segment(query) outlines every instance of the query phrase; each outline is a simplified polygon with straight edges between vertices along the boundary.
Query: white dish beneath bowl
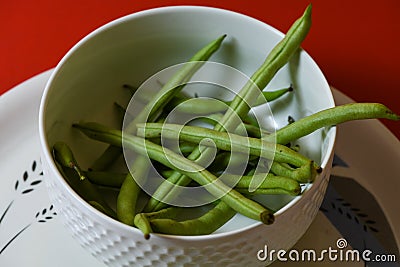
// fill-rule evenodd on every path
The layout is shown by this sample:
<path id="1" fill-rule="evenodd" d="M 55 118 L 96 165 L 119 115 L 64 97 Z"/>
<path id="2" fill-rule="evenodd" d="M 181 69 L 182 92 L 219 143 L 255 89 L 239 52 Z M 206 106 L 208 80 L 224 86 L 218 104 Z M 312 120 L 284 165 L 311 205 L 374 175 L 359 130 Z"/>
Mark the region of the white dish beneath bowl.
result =
<path id="1" fill-rule="evenodd" d="M 39 139 L 37 128 L 37 117 L 41 95 L 52 70 L 49 70 L 26 81 L 0 97 L 0 125 L 4 125 L 0 134 L 0 154 L 5 155 L 0 162 L 1 177 L 0 198 L 0 266 L 56 266 L 79 266 L 97 267 L 105 265 L 93 257 L 72 238 L 53 212 L 46 190 L 41 172 Z M 384 211 L 392 230 L 379 232 L 393 232 L 391 239 L 399 248 L 400 240 L 400 216 L 396 211 L 396 203 L 392 200 L 400 186 L 399 174 L 400 164 L 389 164 L 390 168 L 380 172 L 381 179 L 386 179 L 386 183 L 378 183 L 370 161 L 377 165 L 389 162 L 400 162 L 400 143 L 377 119 L 363 122 L 354 122 L 339 126 L 336 152 L 351 168 L 336 167 L 331 171 L 336 175 L 351 177 L 375 196 L 377 201 Z M 338 230 L 343 230 L 343 225 L 335 225 L 320 211 L 315 220 L 307 232 L 294 248 L 298 250 L 313 248 L 318 251 L 335 245 L 337 239 L 342 238 L 342 234 Z M 290 262 L 290 266 L 336 266 L 337 262 L 326 261 L 320 262 Z M 338 105 L 352 100 L 336 90 L 333 91 Z M 341 266 L 364 266 L 364 262 L 341 262 Z M 365 143 L 369 144 L 368 149 L 374 150 L 374 157 L 369 156 L 360 149 L 366 149 Z M 277 262 L 272 265 L 277 267 L 289 263 Z M 379 240 L 380 233 L 372 233 Z M 351 148 L 357 145 L 357 150 Z M 351 238 L 347 238 L 351 245 Z"/>

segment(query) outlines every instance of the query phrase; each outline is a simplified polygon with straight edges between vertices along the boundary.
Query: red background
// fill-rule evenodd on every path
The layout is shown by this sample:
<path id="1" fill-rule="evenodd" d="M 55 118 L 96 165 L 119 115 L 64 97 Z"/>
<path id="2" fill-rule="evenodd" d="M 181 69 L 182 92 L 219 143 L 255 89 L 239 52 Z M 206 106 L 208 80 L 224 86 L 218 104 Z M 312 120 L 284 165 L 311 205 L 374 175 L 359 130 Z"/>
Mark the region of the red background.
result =
<path id="1" fill-rule="evenodd" d="M 398 66 L 400 61 L 399 44 L 400 24 L 397 17 L 400 12 L 400 2 L 396 0 L 369 1 L 365 0 L 267 0 L 261 1 L 214 0 L 189 0 L 185 1 L 173 0 L 154 1 L 150 0 L 135 1 L 131 0 L 84 0 L 80 1 L 52 0 L 15 0 L 0 2 L 0 94 L 31 77 L 55 66 L 60 59 L 77 41 L 96 28 L 116 18 L 137 11 L 154 7 L 173 5 L 204 5 L 218 7 L 240 12 L 264 21 L 285 32 L 293 21 L 299 16 L 310 2 L 313 4 L 313 27 L 303 46 L 317 62 L 331 84 L 358 102 L 381 102 L 400 114 L 398 79 L 400 75 Z M 381 121 L 400 139 L 400 122 Z"/>

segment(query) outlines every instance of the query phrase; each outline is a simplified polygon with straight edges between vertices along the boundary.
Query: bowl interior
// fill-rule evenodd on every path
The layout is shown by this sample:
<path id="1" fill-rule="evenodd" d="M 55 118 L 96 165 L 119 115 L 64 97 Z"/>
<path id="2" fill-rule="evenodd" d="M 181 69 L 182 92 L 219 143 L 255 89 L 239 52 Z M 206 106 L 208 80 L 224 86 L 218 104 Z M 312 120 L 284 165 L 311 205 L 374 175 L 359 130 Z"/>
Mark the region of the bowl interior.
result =
<path id="1" fill-rule="evenodd" d="M 284 36 L 279 31 L 259 21 L 237 13 L 213 8 L 180 6 L 155 9 L 141 12 L 127 16 L 112 22 L 93 32 L 77 44 L 60 62 L 48 83 L 42 103 L 41 114 L 43 123 L 41 129 L 46 147 L 44 152 L 51 159 L 50 147 L 57 141 L 62 140 L 70 145 L 82 167 L 87 168 L 106 146 L 83 137 L 79 132 L 71 128 L 72 123 L 83 120 L 101 122 L 111 126 L 116 126 L 116 113 L 114 107 L 114 102 L 124 105 L 130 101 L 130 93 L 121 87 L 124 83 L 138 86 L 155 73 L 172 65 L 185 62 L 199 49 L 212 40 L 224 34 L 228 35 L 220 49 L 210 60 L 226 64 L 235 68 L 249 76 L 261 65 L 269 51 Z M 278 72 L 267 88 L 272 89 L 282 88 L 292 84 L 295 89 L 292 96 L 283 98 L 271 104 L 277 128 L 286 125 L 288 115 L 296 119 L 335 105 L 327 82 L 317 65 L 305 51 L 301 49 L 285 67 Z M 299 140 L 303 153 L 315 160 L 324 167 L 332 152 L 335 133 L 322 130 Z M 225 232 L 238 229 L 256 222 L 237 215 L 234 220 L 222 228 L 217 232 Z M 293 200 L 293 197 L 281 196 L 271 196 L 265 199 L 273 209 L 280 209 Z M 54 162 L 50 162 L 51 167 L 55 168 Z"/>

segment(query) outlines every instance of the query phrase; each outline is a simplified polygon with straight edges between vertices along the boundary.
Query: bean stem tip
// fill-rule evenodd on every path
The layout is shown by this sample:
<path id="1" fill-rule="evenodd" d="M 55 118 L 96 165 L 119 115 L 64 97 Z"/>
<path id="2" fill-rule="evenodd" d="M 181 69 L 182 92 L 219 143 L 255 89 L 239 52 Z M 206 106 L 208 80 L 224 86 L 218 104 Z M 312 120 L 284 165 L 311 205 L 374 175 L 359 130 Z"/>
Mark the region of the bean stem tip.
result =
<path id="1" fill-rule="evenodd" d="M 269 211 L 265 211 L 260 214 L 260 218 L 263 223 L 267 225 L 269 225 L 273 223 L 275 219 L 274 215 Z"/>

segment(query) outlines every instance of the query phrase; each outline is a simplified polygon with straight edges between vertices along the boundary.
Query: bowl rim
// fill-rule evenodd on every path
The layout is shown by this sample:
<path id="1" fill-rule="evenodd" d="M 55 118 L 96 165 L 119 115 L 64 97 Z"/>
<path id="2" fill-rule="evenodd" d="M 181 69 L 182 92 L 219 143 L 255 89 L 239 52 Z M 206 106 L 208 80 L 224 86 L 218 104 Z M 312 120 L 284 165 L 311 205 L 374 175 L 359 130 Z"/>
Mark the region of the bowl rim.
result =
<path id="1" fill-rule="evenodd" d="M 143 234 L 137 228 L 125 224 L 102 213 L 90 205 L 71 188 L 58 169 L 53 159 L 50 147 L 46 136 L 45 129 L 46 108 L 53 81 L 54 81 L 65 62 L 84 44 L 89 40 L 99 34 L 123 23 L 143 17 L 167 13 L 172 11 L 177 12 L 193 11 L 196 12 L 211 12 L 220 13 L 246 20 L 250 22 L 259 24 L 267 30 L 282 37 L 285 34 L 267 23 L 245 14 L 235 11 L 222 8 L 200 5 L 174 5 L 151 8 L 131 13 L 115 19 L 100 26 L 83 37 L 68 50 L 58 63 L 51 74 L 47 82 L 40 102 L 39 113 L 39 134 L 42 156 L 48 165 L 52 172 L 50 175 L 55 175 L 57 181 L 61 183 L 76 203 L 80 203 L 85 208 L 80 210 L 88 215 L 95 215 L 97 220 L 101 220 L 102 222 L 119 228 L 125 231 Z M 254 221 L 255 222 L 239 229 L 231 230 L 225 232 L 202 235 L 191 235 L 191 236 L 154 233 L 152 235 L 164 238 L 177 239 L 184 241 L 202 241 L 236 235 L 264 225 L 262 222 Z M 316 180 L 312 183 L 308 184 L 302 194 L 303 195 L 297 196 L 284 206 L 274 213 L 276 218 L 298 203 L 313 188 L 315 183 L 322 178 L 321 175 L 317 175 Z M 334 148 L 336 136 L 336 126 L 329 127 L 330 136 L 326 150 L 327 152 L 321 162 L 321 167 L 325 169 L 334 152 Z M 301 50 L 312 64 L 316 66 L 315 70 L 319 72 L 329 90 L 328 93 L 332 108 L 335 104 L 332 92 L 324 75 L 318 65 L 310 55 L 303 49 Z"/>

